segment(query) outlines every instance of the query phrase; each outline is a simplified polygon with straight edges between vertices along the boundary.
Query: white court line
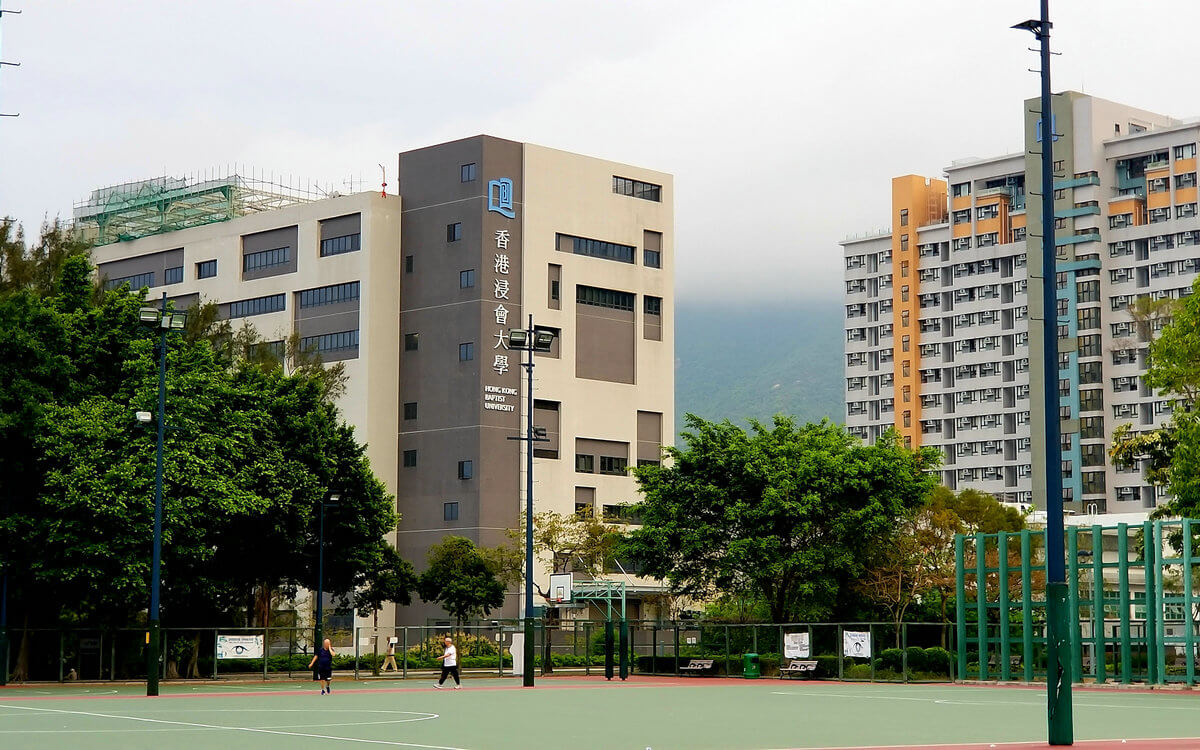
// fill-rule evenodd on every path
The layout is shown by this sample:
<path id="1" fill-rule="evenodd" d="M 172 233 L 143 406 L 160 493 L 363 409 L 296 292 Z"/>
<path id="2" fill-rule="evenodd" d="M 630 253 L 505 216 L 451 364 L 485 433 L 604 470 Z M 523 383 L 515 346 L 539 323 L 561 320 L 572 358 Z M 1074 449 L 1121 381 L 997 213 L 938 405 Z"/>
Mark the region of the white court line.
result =
<path id="1" fill-rule="evenodd" d="M 102 718 L 117 719 L 158 724 L 164 724 L 194 728 L 223 730 L 311 738 L 401 747 L 422 748 L 426 750 L 469 750 L 463 748 L 360 738 L 336 736 L 258 728 L 216 725 L 192 722 L 183 722 L 132 716 L 105 714 L 90 712 L 43 708 L 6 704 L 0 704 L 0 708 L 16 709 L 59 714 L 78 715 Z"/>
<path id="2" fill-rule="evenodd" d="M 856 694 L 845 694 L 822 692 L 795 692 L 771 691 L 775 695 L 784 695 L 818 697 L 827 696 L 845 698 L 925 702 L 944 705 L 966 705 L 979 706 L 1012 705 L 1043 707 L 1047 704 L 1043 701 L 963 701 L 952 699 L 942 699 Z M 1142 711 L 1147 710 L 1172 710 L 1197 711 L 1198 706 L 1137 705 L 1119 704 L 1084 703 L 1077 700 L 1072 704 L 1077 708 L 1129 709 Z"/>
<path id="3" fill-rule="evenodd" d="M 270 725 L 254 727 L 258 729 L 288 729 L 378 725 L 412 723 L 441 718 L 436 713 L 395 710 L 361 709 L 335 709 L 321 713 L 338 713 L 407 715 L 411 718 L 337 723 Z M 165 708 L 164 713 L 234 713 L 238 712 L 262 714 L 267 713 L 299 713 L 312 714 L 312 709 L 211 709 L 182 709 L 174 711 Z M 198 728 L 182 728 L 130 730 L 97 730 L 95 731 L 114 732 L 133 731 L 142 732 L 197 731 Z M 55 730 L 0 730 L 0 734 L 32 734 L 55 733 Z M 74 732 L 82 732 L 88 730 L 63 730 Z"/>

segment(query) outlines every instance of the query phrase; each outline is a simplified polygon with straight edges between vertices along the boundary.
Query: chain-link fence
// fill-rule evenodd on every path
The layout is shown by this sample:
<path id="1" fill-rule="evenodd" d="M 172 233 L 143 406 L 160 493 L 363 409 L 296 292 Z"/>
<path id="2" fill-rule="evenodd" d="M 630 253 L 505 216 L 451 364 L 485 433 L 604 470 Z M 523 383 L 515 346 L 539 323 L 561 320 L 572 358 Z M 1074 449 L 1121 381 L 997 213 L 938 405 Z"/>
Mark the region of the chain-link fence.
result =
<path id="1" fill-rule="evenodd" d="M 750 654 L 764 677 L 774 677 L 794 659 L 816 663 L 809 676 L 822 679 L 893 681 L 950 681 L 953 625 L 930 623 L 853 623 L 733 624 L 692 621 L 628 621 L 628 637 L 622 642 L 619 627 L 614 627 L 612 663 L 620 666 L 623 642 L 631 674 L 680 676 L 691 659 L 712 660 L 711 674 L 740 676 Z M 497 620 L 457 627 L 432 625 L 324 631 L 334 646 L 334 671 L 353 672 L 356 678 L 403 678 L 432 675 L 440 668 L 443 640 L 448 634 L 455 640 L 461 672 L 483 676 L 513 675 L 513 637 L 524 633 L 519 620 Z M 168 680 L 259 679 L 303 678 L 311 674 L 314 634 L 310 628 L 163 628 L 159 678 Z M 10 631 L 10 675 L 24 681 L 143 680 L 148 676 L 145 629 L 19 629 Z M 534 665 L 539 673 L 604 674 L 606 659 L 605 622 L 597 620 L 538 621 L 534 630 Z"/>

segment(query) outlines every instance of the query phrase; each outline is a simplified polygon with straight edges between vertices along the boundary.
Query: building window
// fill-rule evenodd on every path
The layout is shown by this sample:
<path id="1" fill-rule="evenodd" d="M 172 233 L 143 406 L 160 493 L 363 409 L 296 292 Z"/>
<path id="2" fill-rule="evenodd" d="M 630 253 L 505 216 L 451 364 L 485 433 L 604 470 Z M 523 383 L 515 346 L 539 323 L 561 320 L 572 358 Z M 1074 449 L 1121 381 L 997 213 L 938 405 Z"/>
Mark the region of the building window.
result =
<path id="1" fill-rule="evenodd" d="M 900 222 L 900 226 L 908 226 L 909 220 L 909 213 L 908 209 L 901 209 L 899 213 Z"/>
<path id="2" fill-rule="evenodd" d="M 650 296 L 644 296 L 644 313 L 647 315 L 661 316 L 662 312 L 662 300 L 660 297 Z"/>
<path id="3" fill-rule="evenodd" d="M 419 333 L 408 333 L 404 335 L 404 351 L 416 351 L 419 347 Z"/>
<path id="4" fill-rule="evenodd" d="M 961 183 L 953 184 L 951 187 L 951 193 L 952 197 L 962 197 L 970 195 L 970 182 L 963 182 Z"/>
<path id="5" fill-rule="evenodd" d="M 155 286 L 155 274 L 152 272 L 147 273 L 107 280 L 105 283 L 105 289 L 110 290 L 119 288 L 125 284 L 129 285 L 130 290 L 139 290 L 143 288 Z"/>
<path id="6" fill-rule="evenodd" d="M 228 318 L 232 319 L 283 311 L 286 307 L 286 294 L 277 294 L 233 302 L 228 305 Z"/>
<path id="7" fill-rule="evenodd" d="M 215 259 L 196 263 L 196 278 L 201 279 L 215 277 L 217 272 L 217 261 Z"/>
<path id="8" fill-rule="evenodd" d="M 1094 357 L 1101 356 L 1101 344 L 1099 335 L 1079 336 L 1078 343 L 1079 357 Z"/>
<path id="9" fill-rule="evenodd" d="M 302 350 L 315 351 L 322 354 L 357 349 L 359 342 L 359 330 L 345 331 L 301 338 L 300 342 Z"/>
<path id="10" fill-rule="evenodd" d="M 412 468 L 417 466 L 417 450 L 413 449 L 403 451 L 403 467 L 408 468 Z"/>
<path id="11" fill-rule="evenodd" d="M 459 480 L 469 480 L 473 478 L 473 460 L 463 460 L 458 462 L 458 471 L 457 475 Z"/>
<path id="12" fill-rule="evenodd" d="M 166 268 L 164 272 L 164 284 L 168 285 L 182 283 L 183 279 L 183 266 L 177 266 L 179 267 Z"/>
<path id="13" fill-rule="evenodd" d="M 608 259 L 633 264 L 635 256 L 635 248 L 629 245 L 593 239 L 560 234 L 557 237 L 557 248 L 563 249 L 564 241 L 569 240 L 572 254 Z"/>
<path id="14" fill-rule="evenodd" d="M 290 247 L 285 246 L 246 254 L 243 258 L 243 271 L 247 272 L 260 270 L 287 264 L 290 258 Z"/>
<path id="15" fill-rule="evenodd" d="M 408 420 L 412 420 L 417 418 L 417 402 L 405 402 L 403 405 L 403 419 Z"/>
<path id="16" fill-rule="evenodd" d="M 300 291 L 299 296 L 299 305 L 302 309 L 357 300 L 360 298 L 360 282 L 355 281 Z"/>
<path id="17" fill-rule="evenodd" d="M 556 279 L 551 281 L 550 286 L 550 297 L 552 301 L 560 301 L 560 281 Z"/>
<path id="18" fill-rule="evenodd" d="M 473 181 L 476 179 L 477 171 L 477 167 L 476 163 L 465 164 L 460 166 L 460 181 L 464 183 Z"/>
<path id="19" fill-rule="evenodd" d="M 1196 143 L 1191 143 L 1174 147 L 1174 157 L 1176 160 L 1181 159 L 1194 158 L 1196 155 Z"/>
<path id="20" fill-rule="evenodd" d="M 405 268 L 405 273 L 412 273 L 414 269 L 414 255 L 406 255 L 404 264 Z"/>
<path id="21" fill-rule="evenodd" d="M 575 471 L 579 473 L 594 473 L 594 456 L 583 454 L 576 454 L 575 461 Z"/>
<path id="22" fill-rule="evenodd" d="M 472 361 L 474 358 L 474 346 L 473 342 L 467 342 L 459 344 L 459 361 Z"/>
<path id="23" fill-rule="evenodd" d="M 360 233 L 354 233 L 337 237 L 328 238 L 321 240 L 320 249 L 320 256 L 324 257 L 360 251 Z"/>
<path id="24" fill-rule="evenodd" d="M 475 285 L 475 270 L 473 269 L 460 271 L 460 289 L 464 289 L 473 288 Z"/>
<path id="25" fill-rule="evenodd" d="M 579 285 L 577 289 L 577 303 L 632 312 L 634 308 L 634 294 L 626 292 Z"/>
<path id="26" fill-rule="evenodd" d="M 462 239 L 462 226 L 461 221 L 447 225 L 447 242 L 455 242 Z"/>
<path id="27" fill-rule="evenodd" d="M 613 176 L 613 193 L 661 203 L 661 186 L 655 184 L 617 176 Z"/>
<path id="28" fill-rule="evenodd" d="M 627 473 L 627 459 L 623 457 L 600 456 L 600 474 L 619 475 Z"/>
<path id="29" fill-rule="evenodd" d="M 1084 308 L 1077 311 L 1078 329 L 1083 330 L 1095 329 L 1100 327 L 1100 312 L 1099 308 Z"/>
<path id="30" fill-rule="evenodd" d="M 459 502 L 444 502 L 444 521 L 455 521 L 459 520 Z"/>
<path id="31" fill-rule="evenodd" d="M 645 249 L 643 261 L 645 266 L 651 268 L 661 268 L 661 251 L 655 250 Z"/>

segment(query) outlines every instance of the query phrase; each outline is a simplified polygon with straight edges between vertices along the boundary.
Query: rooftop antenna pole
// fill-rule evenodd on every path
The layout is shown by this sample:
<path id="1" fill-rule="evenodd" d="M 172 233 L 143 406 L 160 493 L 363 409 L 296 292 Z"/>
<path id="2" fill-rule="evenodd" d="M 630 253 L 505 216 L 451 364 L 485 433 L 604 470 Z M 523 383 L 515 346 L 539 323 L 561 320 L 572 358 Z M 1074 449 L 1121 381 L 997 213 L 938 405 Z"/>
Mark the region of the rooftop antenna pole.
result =
<path id="1" fill-rule="evenodd" d="M 1040 117 L 1037 134 L 1041 149 L 1043 358 L 1041 364 L 1044 411 L 1046 526 L 1047 681 L 1048 740 L 1050 745 L 1073 745 L 1073 730 L 1070 663 L 1071 645 L 1071 620 L 1075 615 L 1068 610 L 1064 546 L 1064 517 L 1058 391 L 1052 385 L 1058 371 L 1057 262 L 1054 219 L 1053 144 L 1056 137 L 1050 79 L 1050 41 L 1049 0 L 1040 0 L 1040 18 L 1023 22 L 1013 27 L 1030 31 L 1040 43 Z"/>
<path id="2" fill-rule="evenodd" d="M 387 188 L 386 175 L 386 170 L 383 164 L 379 162 L 378 166 L 380 167 L 382 175 L 381 193 L 381 197 L 387 197 L 386 188 Z"/>

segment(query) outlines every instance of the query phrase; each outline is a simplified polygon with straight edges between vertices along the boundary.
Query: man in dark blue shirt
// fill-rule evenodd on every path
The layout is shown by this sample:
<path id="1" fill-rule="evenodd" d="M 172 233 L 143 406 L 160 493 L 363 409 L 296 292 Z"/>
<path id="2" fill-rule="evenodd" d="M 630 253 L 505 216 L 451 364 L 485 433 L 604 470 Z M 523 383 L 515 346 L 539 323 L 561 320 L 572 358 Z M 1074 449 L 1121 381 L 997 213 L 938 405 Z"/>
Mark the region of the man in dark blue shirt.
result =
<path id="1" fill-rule="evenodd" d="M 321 692 L 322 696 L 331 692 L 332 662 L 334 652 L 329 639 L 325 639 L 321 647 L 316 652 L 308 667 L 310 670 L 314 664 L 317 666 L 318 680 L 325 682 Z"/>

